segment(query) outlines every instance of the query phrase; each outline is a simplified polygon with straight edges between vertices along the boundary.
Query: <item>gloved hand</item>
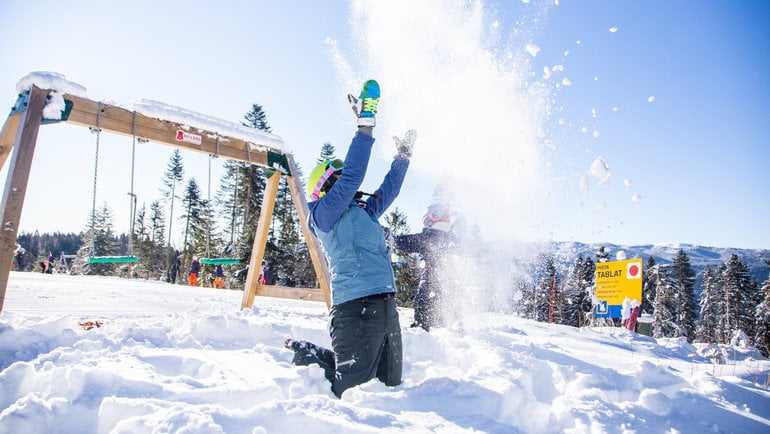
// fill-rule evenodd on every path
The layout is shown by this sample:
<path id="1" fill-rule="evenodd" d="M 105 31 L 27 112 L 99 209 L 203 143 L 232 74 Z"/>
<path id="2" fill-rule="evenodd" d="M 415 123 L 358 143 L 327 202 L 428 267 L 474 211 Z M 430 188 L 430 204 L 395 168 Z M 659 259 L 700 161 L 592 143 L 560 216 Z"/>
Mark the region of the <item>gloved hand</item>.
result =
<path id="1" fill-rule="evenodd" d="M 398 154 L 396 156 L 407 159 L 411 158 L 412 153 L 413 149 L 414 140 L 416 139 L 417 132 L 414 130 L 408 130 L 403 140 L 399 139 L 397 136 L 393 136 L 397 149 Z"/>

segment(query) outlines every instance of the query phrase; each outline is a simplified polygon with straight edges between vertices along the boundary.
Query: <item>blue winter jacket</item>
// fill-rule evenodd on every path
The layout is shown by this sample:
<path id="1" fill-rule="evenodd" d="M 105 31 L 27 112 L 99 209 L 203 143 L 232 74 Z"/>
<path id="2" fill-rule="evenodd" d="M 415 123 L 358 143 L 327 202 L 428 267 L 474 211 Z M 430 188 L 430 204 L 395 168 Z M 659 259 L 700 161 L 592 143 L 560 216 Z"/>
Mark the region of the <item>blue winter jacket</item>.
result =
<path id="1" fill-rule="evenodd" d="M 408 159 L 396 157 L 380 187 L 363 203 L 357 203 L 353 198 L 364 180 L 375 138 L 356 132 L 345 159 L 342 174 L 329 191 L 320 199 L 310 203 L 309 226 L 320 240 L 329 263 L 331 278 L 332 304 L 336 305 L 365 296 L 396 291 L 395 280 L 382 228 L 377 221 L 399 194 L 409 163 Z"/>

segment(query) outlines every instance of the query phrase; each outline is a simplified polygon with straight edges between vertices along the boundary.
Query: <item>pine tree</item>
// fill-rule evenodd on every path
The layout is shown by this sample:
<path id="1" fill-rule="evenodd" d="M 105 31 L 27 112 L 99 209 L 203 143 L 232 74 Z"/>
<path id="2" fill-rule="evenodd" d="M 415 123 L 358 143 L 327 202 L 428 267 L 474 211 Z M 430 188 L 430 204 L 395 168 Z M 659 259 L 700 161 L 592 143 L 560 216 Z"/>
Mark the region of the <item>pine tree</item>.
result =
<path id="1" fill-rule="evenodd" d="M 336 159 L 335 153 L 336 153 L 334 146 L 331 143 L 327 142 L 322 145 L 322 146 L 319 158 L 316 160 L 316 164 L 319 164 L 323 162 L 328 160 L 332 160 Z"/>
<path id="2" fill-rule="evenodd" d="M 421 259 L 418 254 L 413 254 L 395 251 L 391 249 L 391 253 L 395 253 L 397 259 L 393 265 L 395 275 L 396 285 L 398 289 L 397 295 L 397 299 L 399 306 L 412 307 L 414 298 L 417 293 L 420 279 L 420 271 L 419 264 Z M 409 233 L 410 231 L 406 216 L 397 207 L 385 215 L 385 222 L 389 237 L 393 237 Z"/>
<path id="3" fill-rule="evenodd" d="M 118 247 L 113 230 L 113 218 L 111 210 L 106 202 L 105 202 L 100 209 L 92 213 L 90 226 L 84 239 L 85 242 L 78 253 L 84 260 L 88 257 L 113 256 L 118 253 Z M 111 263 L 90 263 L 86 262 L 83 268 L 83 274 L 111 275 L 115 269 L 115 264 Z"/>
<path id="4" fill-rule="evenodd" d="M 647 314 L 652 314 L 654 310 L 655 292 L 655 281 L 649 278 L 652 269 L 657 265 L 653 257 L 649 255 L 648 259 L 643 268 L 643 278 L 642 299 L 641 312 Z"/>
<path id="5" fill-rule="evenodd" d="M 536 262 L 535 273 L 537 277 L 537 283 L 535 287 L 534 300 L 534 320 L 541 322 L 548 322 L 555 312 L 561 311 L 553 306 L 560 297 L 560 294 L 554 293 L 560 288 L 559 281 L 552 254 L 544 254 L 539 256 Z"/>
<path id="6" fill-rule="evenodd" d="M 294 281 L 299 280 L 303 286 L 307 285 L 307 277 L 308 265 L 312 266 L 308 249 L 302 233 L 298 215 L 294 205 L 287 177 L 281 177 L 276 196 L 276 200 L 271 228 L 271 237 L 276 248 L 268 258 L 272 260 L 275 265 L 277 275 L 285 281 L 289 275 L 294 276 Z M 299 173 L 294 176 L 301 176 Z"/>
<path id="7" fill-rule="evenodd" d="M 740 260 L 736 254 L 732 254 L 730 259 L 726 264 L 721 272 L 722 292 L 722 319 L 723 343 L 728 343 L 737 331 L 741 331 L 745 333 L 752 328 L 754 314 L 754 310 L 751 304 L 751 282 L 748 269 Z"/>
<path id="8" fill-rule="evenodd" d="M 676 307 L 675 290 L 669 276 L 669 269 L 660 265 L 655 265 L 649 271 L 651 279 L 655 285 L 654 317 L 652 326 L 653 330 L 653 337 L 658 338 L 679 337 L 682 333 L 676 323 Z"/>
<path id="9" fill-rule="evenodd" d="M 225 233 L 230 236 L 225 237 L 228 241 L 228 247 L 223 255 L 229 257 L 235 255 L 235 241 L 240 238 L 242 232 L 243 226 L 242 218 L 244 214 L 243 204 L 239 199 L 239 193 L 242 182 L 240 175 L 242 163 L 227 159 L 224 163 L 224 172 L 221 178 L 219 191 L 215 199 L 216 203 L 222 211 Z"/>
<path id="10" fill-rule="evenodd" d="M 138 257 L 138 262 L 134 271 L 139 276 L 143 276 L 148 279 L 150 279 L 149 267 L 151 262 L 150 254 L 151 248 L 149 241 L 147 222 L 147 212 L 146 205 L 144 203 L 137 211 L 134 221 L 134 251 Z"/>
<path id="11" fill-rule="evenodd" d="M 183 209 L 183 214 L 179 217 L 184 225 L 184 232 L 183 253 L 186 264 L 194 256 L 200 256 L 205 253 L 206 245 L 206 241 L 208 237 L 207 224 L 205 213 L 206 202 L 202 197 L 195 178 L 190 178 L 185 189 L 184 195 L 182 199 Z"/>
<path id="12" fill-rule="evenodd" d="M 707 266 L 704 272 L 703 283 L 703 288 L 701 292 L 699 318 L 696 329 L 695 341 L 703 343 L 715 343 L 723 341 L 718 334 L 720 318 L 721 318 L 720 304 L 721 295 L 719 291 L 720 287 L 718 280 L 718 275 L 712 270 L 710 266 Z"/>
<path id="13" fill-rule="evenodd" d="M 164 197 L 169 203 L 169 217 L 168 240 L 168 246 L 171 247 L 172 228 L 173 220 L 174 202 L 177 197 L 176 194 L 177 184 L 183 180 L 184 171 L 184 167 L 181 154 L 179 150 L 175 149 L 170 157 L 167 167 L 162 179 L 163 185 L 167 188 L 162 191 Z"/>
<path id="14" fill-rule="evenodd" d="M 770 357 L 770 276 L 764 282 L 761 289 L 761 293 L 764 297 L 762 301 L 757 305 L 755 315 L 755 322 L 756 328 L 754 340 L 754 344 L 764 357 Z M 768 266 L 770 266 L 770 261 L 768 261 Z"/>
<path id="15" fill-rule="evenodd" d="M 588 289 L 593 286 L 595 277 L 595 263 L 589 258 L 584 258 L 580 255 L 576 261 L 564 286 L 565 307 L 563 324 L 579 327 L 583 326 L 586 314 L 590 312 L 592 308 L 592 301 Z"/>
<path id="16" fill-rule="evenodd" d="M 250 261 L 252 249 L 262 204 L 266 180 L 262 168 L 249 164 L 239 164 L 238 166 L 239 189 L 235 199 L 239 203 L 238 209 L 242 210 L 242 235 L 236 247 L 239 256 L 246 264 Z M 272 132 L 267 120 L 267 116 L 261 105 L 255 103 L 244 117 L 246 121 L 241 123 L 245 126 L 268 132 Z M 274 248 L 269 241 L 265 251 L 268 258 Z"/>
<path id="17" fill-rule="evenodd" d="M 267 116 L 264 110 L 261 105 L 254 103 L 252 106 L 251 110 L 248 111 L 244 117 L 247 122 L 242 122 L 242 125 L 253 128 L 270 133 L 271 129 L 267 121 Z"/>
<path id="18" fill-rule="evenodd" d="M 674 314 L 676 323 L 680 330 L 683 330 L 685 335 L 690 342 L 694 339 L 695 331 L 695 322 L 698 316 L 698 306 L 694 291 L 695 283 L 695 273 L 693 270 L 688 257 L 683 249 L 679 249 L 671 264 L 670 271 L 670 277 L 672 284 L 676 291 L 674 295 L 676 301 Z"/>

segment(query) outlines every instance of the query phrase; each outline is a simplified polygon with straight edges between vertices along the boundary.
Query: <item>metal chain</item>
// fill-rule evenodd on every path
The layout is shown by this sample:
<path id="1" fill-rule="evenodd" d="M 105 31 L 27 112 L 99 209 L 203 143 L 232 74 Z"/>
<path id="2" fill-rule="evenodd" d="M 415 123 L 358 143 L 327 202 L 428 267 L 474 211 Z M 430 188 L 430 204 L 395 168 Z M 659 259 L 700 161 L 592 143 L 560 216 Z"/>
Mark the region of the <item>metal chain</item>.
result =
<path id="1" fill-rule="evenodd" d="M 98 173 L 98 162 L 100 139 L 101 126 L 102 104 L 100 101 L 98 104 L 97 118 L 95 155 L 94 172 L 93 187 L 92 206 L 91 227 L 91 238 L 90 255 L 91 257 L 95 256 L 96 219 L 96 212 L 95 214 L 96 206 L 97 185 Z"/>
<path id="2" fill-rule="evenodd" d="M 136 201 L 136 197 L 134 191 L 135 161 L 136 139 L 136 129 L 137 121 L 136 110 L 133 113 L 132 138 L 132 153 L 131 166 L 130 197 L 130 205 L 129 214 L 130 222 L 129 229 L 128 252 L 129 256 L 133 255 L 134 220 Z"/>

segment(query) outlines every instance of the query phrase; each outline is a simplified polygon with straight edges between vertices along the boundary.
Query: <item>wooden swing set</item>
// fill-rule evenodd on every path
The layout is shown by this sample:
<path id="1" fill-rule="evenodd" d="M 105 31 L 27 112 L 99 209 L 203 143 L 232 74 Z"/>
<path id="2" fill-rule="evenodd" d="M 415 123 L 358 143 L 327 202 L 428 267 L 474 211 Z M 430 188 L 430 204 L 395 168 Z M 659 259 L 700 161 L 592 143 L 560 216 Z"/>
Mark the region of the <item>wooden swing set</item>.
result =
<path id="1" fill-rule="evenodd" d="M 260 143 L 256 133 L 254 142 L 231 136 L 206 128 L 200 128 L 145 115 L 116 106 L 90 100 L 80 96 L 63 93 L 65 107 L 59 119 L 43 119 L 43 112 L 50 94 L 58 89 L 44 89 L 33 84 L 29 89 L 20 94 L 0 133 L 0 167 L 4 166 L 9 156 L 12 155 L 2 199 L 2 230 L 0 234 L 0 313 L 3 308 L 8 281 L 14 258 L 13 254 L 18 233 L 21 214 L 40 125 L 52 123 L 67 123 L 137 138 L 143 143 L 148 141 L 216 156 L 272 169 L 266 184 L 242 299 L 241 308 L 251 308 L 257 295 L 262 296 L 319 301 L 323 301 L 330 307 L 329 269 L 319 243 L 307 226 L 308 209 L 300 179 L 295 176 L 297 169 L 292 155 L 265 143 Z M 286 177 L 309 251 L 320 289 L 259 285 L 259 273 L 264 255 L 281 175 Z M 232 258 L 210 258 L 225 261 Z"/>

